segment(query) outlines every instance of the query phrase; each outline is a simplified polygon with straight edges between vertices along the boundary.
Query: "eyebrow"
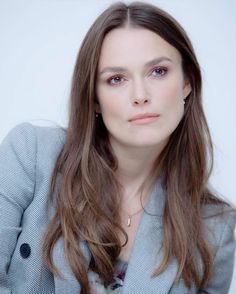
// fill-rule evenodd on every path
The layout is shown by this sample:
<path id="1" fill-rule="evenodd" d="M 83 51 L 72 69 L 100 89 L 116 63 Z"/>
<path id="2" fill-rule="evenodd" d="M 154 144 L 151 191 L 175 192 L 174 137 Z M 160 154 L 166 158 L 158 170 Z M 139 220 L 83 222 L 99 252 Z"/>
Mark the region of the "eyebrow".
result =
<path id="1" fill-rule="evenodd" d="M 149 61 L 146 63 L 145 63 L 144 67 L 145 69 L 149 67 L 153 66 L 163 61 L 167 61 L 172 62 L 172 60 L 170 58 L 162 56 L 163 57 L 159 57 Z M 110 67 L 106 67 L 101 71 L 100 71 L 99 75 L 101 75 L 105 73 L 106 72 L 121 72 L 123 73 L 129 71 L 125 68 L 123 67 L 119 67 L 114 66 Z"/>

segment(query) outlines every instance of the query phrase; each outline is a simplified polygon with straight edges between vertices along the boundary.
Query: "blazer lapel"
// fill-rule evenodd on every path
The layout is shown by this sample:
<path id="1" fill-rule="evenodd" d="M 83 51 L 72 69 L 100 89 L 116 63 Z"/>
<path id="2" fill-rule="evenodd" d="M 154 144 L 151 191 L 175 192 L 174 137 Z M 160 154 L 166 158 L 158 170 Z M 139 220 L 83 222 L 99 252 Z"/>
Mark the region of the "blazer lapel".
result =
<path id="1" fill-rule="evenodd" d="M 53 250 L 53 260 L 55 264 L 59 271 L 63 274 L 64 278 L 65 279 L 61 279 L 58 277 L 54 277 L 55 289 L 55 294 L 79 294 L 81 289 L 80 285 L 71 270 L 64 254 L 62 237 L 56 243 Z M 87 245 L 86 242 L 82 241 L 80 243 L 80 247 L 87 261 L 88 266 L 91 258 L 91 255 Z"/>
<path id="2" fill-rule="evenodd" d="M 157 277 L 151 278 L 151 274 L 155 268 L 159 265 L 163 257 L 162 242 L 163 238 L 162 233 L 162 220 L 165 198 L 161 185 L 160 178 L 151 193 L 147 203 L 137 231 L 125 277 L 123 288 L 123 294 L 131 294 L 135 293 L 144 294 L 153 294 L 158 292 L 158 294 L 167 294 L 172 286 L 177 272 L 177 264 L 175 260 L 172 261 L 164 272 Z"/>

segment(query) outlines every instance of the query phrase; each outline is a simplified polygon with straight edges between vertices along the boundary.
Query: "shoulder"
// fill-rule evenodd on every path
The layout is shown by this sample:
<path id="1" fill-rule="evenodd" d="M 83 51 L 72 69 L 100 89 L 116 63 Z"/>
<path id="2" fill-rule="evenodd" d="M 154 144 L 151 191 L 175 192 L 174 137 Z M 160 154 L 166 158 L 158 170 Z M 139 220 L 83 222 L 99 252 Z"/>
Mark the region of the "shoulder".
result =
<path id="1" fill-rule="evenodd" d="M 236 218 L 236 208 L 229 204 L 225 202 L 220 203 L 222 204 L 208 204 L 203 206 L 202 211 L 202 217 L 206 225 L 211 226 L 228 226 L 232 228 L 233 229 L 235 228 Z"/>
<path id="2" fill-rule="evenodd" d="M 227 245 L 232 247 L 232 250 L 235 246 L 235 239 L 234 234 L 236 222 L 236 209 L 228 203 L 220 204 L 204 205 L 202 217 L 204 225 L 205 235 L 208 240 L 210 246 L 215 249 L 215 254 L 219 248 L 222 248 Z"/>
<path id="3" fill-rule="evenodd" d="M 56 127 L 46 127 L 36 126 L 29 123 L 21 123 L 12 128 L 0 144 L 0 182 L 5 184 L 7 189 L 13 182 L 15 187 L 22 187 L 23 184 L 32 191 L 36 180 L 40 180 L 50 176 L 57 158 L 64 145 L 66 136 L 66 132 L 64 129 Z"/>
<path id="4" fill-rule="evenodd" d="M 15 153 L 19 153 L 23 154 L 27 153 L 29 155 L 33 153 L 42 153 L 46 154 L 57 150 L 59 151 L 64 144 L 66 135 L 66 130 L 61 127 L 47 127 L 37 126 L 27 122 L 16 125 L 13 129 L 11 129 L 3 140 L 1 144 L 1 149 L 13 149 Z"/>
<path id="5" fill-rule="evenodd" d="M 48 183 L 47 182 L 51 175 L 57 158 L 64 144 L 65 138 L 65 131 L 61 128 L 35 126 L 29 123 L 23 123 L 17 125 L 10 130 L 0 145 L 0 172 L 1 194 L 5 196 L 0 198 L 0 205 L 5 207 L 10 203 L 16 203 L 18 208 L 21 207 L 23 211 L 32 200 L 35 195 L 36 184 L 40 183 L 41 190 L 47 188 Z M 8 211 L 13 211 L 12 206 Z M 7 202 L 4 200 L 9 199 Z"/>
<path id="6" fill-rule="evenodd" d="M 63 128 L 58 126 L 59 127 L 46 127 L 34 125 L 28 122 L 24 122 L 17 125 L 11 129 L 3 140 L 3 142 L 7 140 L 12 142 L 16 141 L 21 143 L 23 141 L 26 143 L 32 144 L 37 139 L 42 140 L 42 144 L 44 142 L 50 141 L 52 145 L 53 144 L 63 144 L 65 140 L 66 133 L 66 129 Z"/>

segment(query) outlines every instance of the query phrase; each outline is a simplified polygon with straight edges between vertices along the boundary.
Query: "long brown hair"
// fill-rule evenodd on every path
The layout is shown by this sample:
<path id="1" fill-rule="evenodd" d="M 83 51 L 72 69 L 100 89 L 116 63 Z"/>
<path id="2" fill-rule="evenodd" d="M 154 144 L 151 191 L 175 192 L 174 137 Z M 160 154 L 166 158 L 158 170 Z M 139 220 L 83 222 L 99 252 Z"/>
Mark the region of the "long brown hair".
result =
<path id="1" fill-rule="evenodd" d="M 106 34 L 114 28 L 127 26 L 144 28 L 153 31 L 177 49 L 181 55 L 183 72 L 190 82 L 192 90 L 186 101 L 184 115 L 178 126 L 172 134 L 167 145 L 155 163 L 152 175 L 156 180 L 161 170 L 166 200 L 163 217 L 163 242 L 164 254 L 162 262 L 152 275 L 156 276 L 166 269 L 173 255 L 177 258 L 179 267 L 176 279 L 183 278 L 187 287 L 190 288 L 193 282 L 200 288 L 206 286 L 211 276 L 213 268 L 213 261 L 210 249 L 205 239 L 202 213 L 201 208 L 205 203 L 221 207 L 226 203 L 212 194 L 207 185 L 213 162 L 213 155 L 211 138 L 202 106 L 201 90 L 202 85 L 200 68 L 190 41 L 183 28 L 168 14 L 155 6 L 140 2 L 134 2 L 128 5 L 121 2 L 117 2 L 106 9 L 95 21 L 84 38 L 77 58 L 73 75 L 70 99 L 69 120 L 65 143 L 57 159 L 52 176 L 49 195 L 55 206 L 55 214 L 49 225 L 44 239 L 43 250 L 47 266 L 55 275 L 60 274 L 53 263 L 52 252 L 55 243 L 62 235 L 65 255 L 74 274 L 81 286 L 81 293 L 88 294 L 89 290 L 86 261 L 79 247 L 79 240 L 86 240 L 91 254 L 91 266 L 104 280 L 108 281 L 112 274 L 114 263 L 120 252 L 122 245 L 118 236 L 122 232 L 127 237 L 125 232 L 120 225 L 119 211 L 121 187 L 114 173 L 119 165 L 108 139 L 108 133 L 101 116 L 96 120 L 95 115 L 95 103 L 97 99 L 95 89 L 97 69 L 102 43 Z M 203 276 L 197 270 L 197 264 L 193 254 L 198 250 L 202 259 L 203 269 Z M 58 175 L 60 179 L 57 198 L 52 197 Z"/>

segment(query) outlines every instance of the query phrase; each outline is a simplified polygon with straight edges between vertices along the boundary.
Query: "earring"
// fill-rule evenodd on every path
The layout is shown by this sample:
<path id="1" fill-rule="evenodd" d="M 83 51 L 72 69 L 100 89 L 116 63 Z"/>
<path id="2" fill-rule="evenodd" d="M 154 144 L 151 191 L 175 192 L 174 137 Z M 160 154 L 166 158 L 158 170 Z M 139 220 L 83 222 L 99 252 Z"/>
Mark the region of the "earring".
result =
<path id="1" fill-rule="evenodd" d="M 184 100 L 187 98 L 183 99 L 183 103 L 184 105 L 186 101 Z"/>
<path id="2" fill-rule="evenodd" d="M 96 113 L 95 116 L 97 119 L 98 117 L 98 113 L 94 112 Z"/>

